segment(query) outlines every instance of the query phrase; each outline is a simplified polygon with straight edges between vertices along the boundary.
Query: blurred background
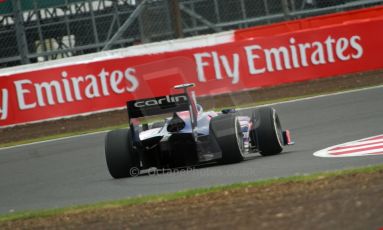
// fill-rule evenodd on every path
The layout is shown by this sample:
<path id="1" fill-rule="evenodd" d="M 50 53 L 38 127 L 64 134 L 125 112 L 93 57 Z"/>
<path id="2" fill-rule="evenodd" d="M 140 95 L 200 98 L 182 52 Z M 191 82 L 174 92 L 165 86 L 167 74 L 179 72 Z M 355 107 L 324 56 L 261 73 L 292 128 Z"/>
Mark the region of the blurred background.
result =
<path id="1" fill-rule="evenodd" d="M 206 34 L 260 25 L 301 18 L 374 6 L 383 4 L 383 0 L 48 0 L 0 0 L 0 68 L 63 58 L 78 55 L 131 46 L 139 44 Z"/>

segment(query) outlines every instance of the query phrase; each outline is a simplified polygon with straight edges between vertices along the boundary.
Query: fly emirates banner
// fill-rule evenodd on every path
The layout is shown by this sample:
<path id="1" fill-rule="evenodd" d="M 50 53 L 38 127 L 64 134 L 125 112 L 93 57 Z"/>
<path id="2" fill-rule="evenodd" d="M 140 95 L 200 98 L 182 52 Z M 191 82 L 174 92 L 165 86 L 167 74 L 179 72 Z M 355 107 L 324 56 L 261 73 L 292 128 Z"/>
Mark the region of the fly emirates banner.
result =
<path id="1" fill-rule="evenodd" d="M 20 124 L 123 108 L 128 100 L 161 96 L 179 93 L 171 89 L 174 85 L 187 82 L 196 83 L 195 91 L 197 96 L 222 94 L 312 79 L 337 76 L 349 73 L 378 69 L 383 67 L 382 55 L 383 51 L 383 18 L 378 19 L 355 21 L 351 23 L 292 32 L 274 36 L 256 37 L 243 40 L 235 40 L 234 32 L 226 33 L 222 41 L 216 37 L 212 42 L 209 35 L 198 40 L 207 40 L 203 45 L 199 46 L 191 39 L 154 44 L 156 49 L 146 52 L 144 45 L 141 49 L 141 53 L 135 54 L 136 48 L 125 48 L 126 56 L 108 58 L 108 52 L 97 54 L 99 59 L 79 62 L 68 58 L 65 65 L 49 66 L 49 61 L 41 68 L 33 68 L 27 71 L 0 71 L 0 126 L 3 127 Z M 170 43 L 179 44 L 176 49 L 166 49 Z M 80 60 L 78 56 L 72 59 Z"/>

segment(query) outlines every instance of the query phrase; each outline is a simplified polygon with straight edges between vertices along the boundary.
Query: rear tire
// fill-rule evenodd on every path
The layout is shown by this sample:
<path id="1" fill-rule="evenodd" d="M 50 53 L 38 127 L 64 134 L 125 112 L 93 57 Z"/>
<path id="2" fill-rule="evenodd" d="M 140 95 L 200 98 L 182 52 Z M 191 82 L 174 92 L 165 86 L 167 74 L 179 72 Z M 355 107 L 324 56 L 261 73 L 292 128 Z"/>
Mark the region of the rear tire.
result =
<path id="1" fill-rule="evenodd" d="M 239 162 L 243 160 L 243 153 L 244 149 L 243 136 L 239 122 L 235 114 L 230 114 L 226 115 L 223 115 L 212 118 L 210 122 L 210 135 L 212 135 L 218 143 L 222 153 L 222 163 L 226 164 L 235 163 Z"/>
<path id="2" fill-rule="evenodd" d="M 278 115 L 274 109 L 270 107 L 263 107 L 253 111 L 252 118 L 253 125 L 252 134 L 253 141 L 255 142 L 261 155 L 266 156 L 275 155 L 281 153 L 283 149 L 283 137 L 282 130 Z"/>
<path id="3" fill-rule="evenodd" d="M 133 146 L 132 136 L 129 129 L 120 129 L 118 130 L 114 130 L 107 133 L 105 141 L 105 153 L 108 169 L 112 177 L 117 178 L 123 178 L 127 177 L 136 176 L 139 172 L 139 164 L 138 155 L 136 151 L 134 151 Z"/>

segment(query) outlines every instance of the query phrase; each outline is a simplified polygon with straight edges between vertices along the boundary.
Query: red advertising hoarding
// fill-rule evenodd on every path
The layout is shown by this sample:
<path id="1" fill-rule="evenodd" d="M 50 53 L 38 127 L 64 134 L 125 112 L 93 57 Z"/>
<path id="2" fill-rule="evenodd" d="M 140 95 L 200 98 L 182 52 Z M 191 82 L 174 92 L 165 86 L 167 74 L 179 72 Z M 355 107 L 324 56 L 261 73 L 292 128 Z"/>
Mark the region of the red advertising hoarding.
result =
<path id="1" fill-rule="evenodd" d="M 326 26 L 295 31 L 273 36 L 253 37 L 235 40 L 226 43 L 193 48 L 189 48 L 187 43 L 177 50 L 156 52 L 150 54 L 100 60 L 80 64 L 72 63 L 67 65 L 24 72 L 20 71 L 14 74 L 0 74 L 0 126 L 4 127 L 12 125 L 102 111 L 124 107 L 126 100 L 165 95 L 171 93 L 171 86 L 185 82 L 193 82 L 197 85 L 195 89 L 197 96 L 215 94 L 227 93 L 312 79 L 328 77 L 355 72 L 377 69 L 383 67 L 380 55 L 383 51 L 383 18 L 375 18 L 368 20 L 360 20 L 333 26 Z"/>

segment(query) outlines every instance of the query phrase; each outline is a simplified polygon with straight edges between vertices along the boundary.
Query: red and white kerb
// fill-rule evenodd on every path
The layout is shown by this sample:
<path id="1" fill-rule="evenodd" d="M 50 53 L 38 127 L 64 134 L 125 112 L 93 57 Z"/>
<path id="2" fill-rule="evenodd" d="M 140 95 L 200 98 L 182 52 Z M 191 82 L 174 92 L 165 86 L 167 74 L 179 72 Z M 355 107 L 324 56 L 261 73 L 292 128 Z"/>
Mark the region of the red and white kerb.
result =
<path id="1" fill-rule="evenodd" d="M 377 136 L 371 137 L 342 144 L 334 146 L 315 152 L 313 156 L 322 157 L 349 157 L 358 156 L 383 155 L 383 135 L 379 135 Z"/>

